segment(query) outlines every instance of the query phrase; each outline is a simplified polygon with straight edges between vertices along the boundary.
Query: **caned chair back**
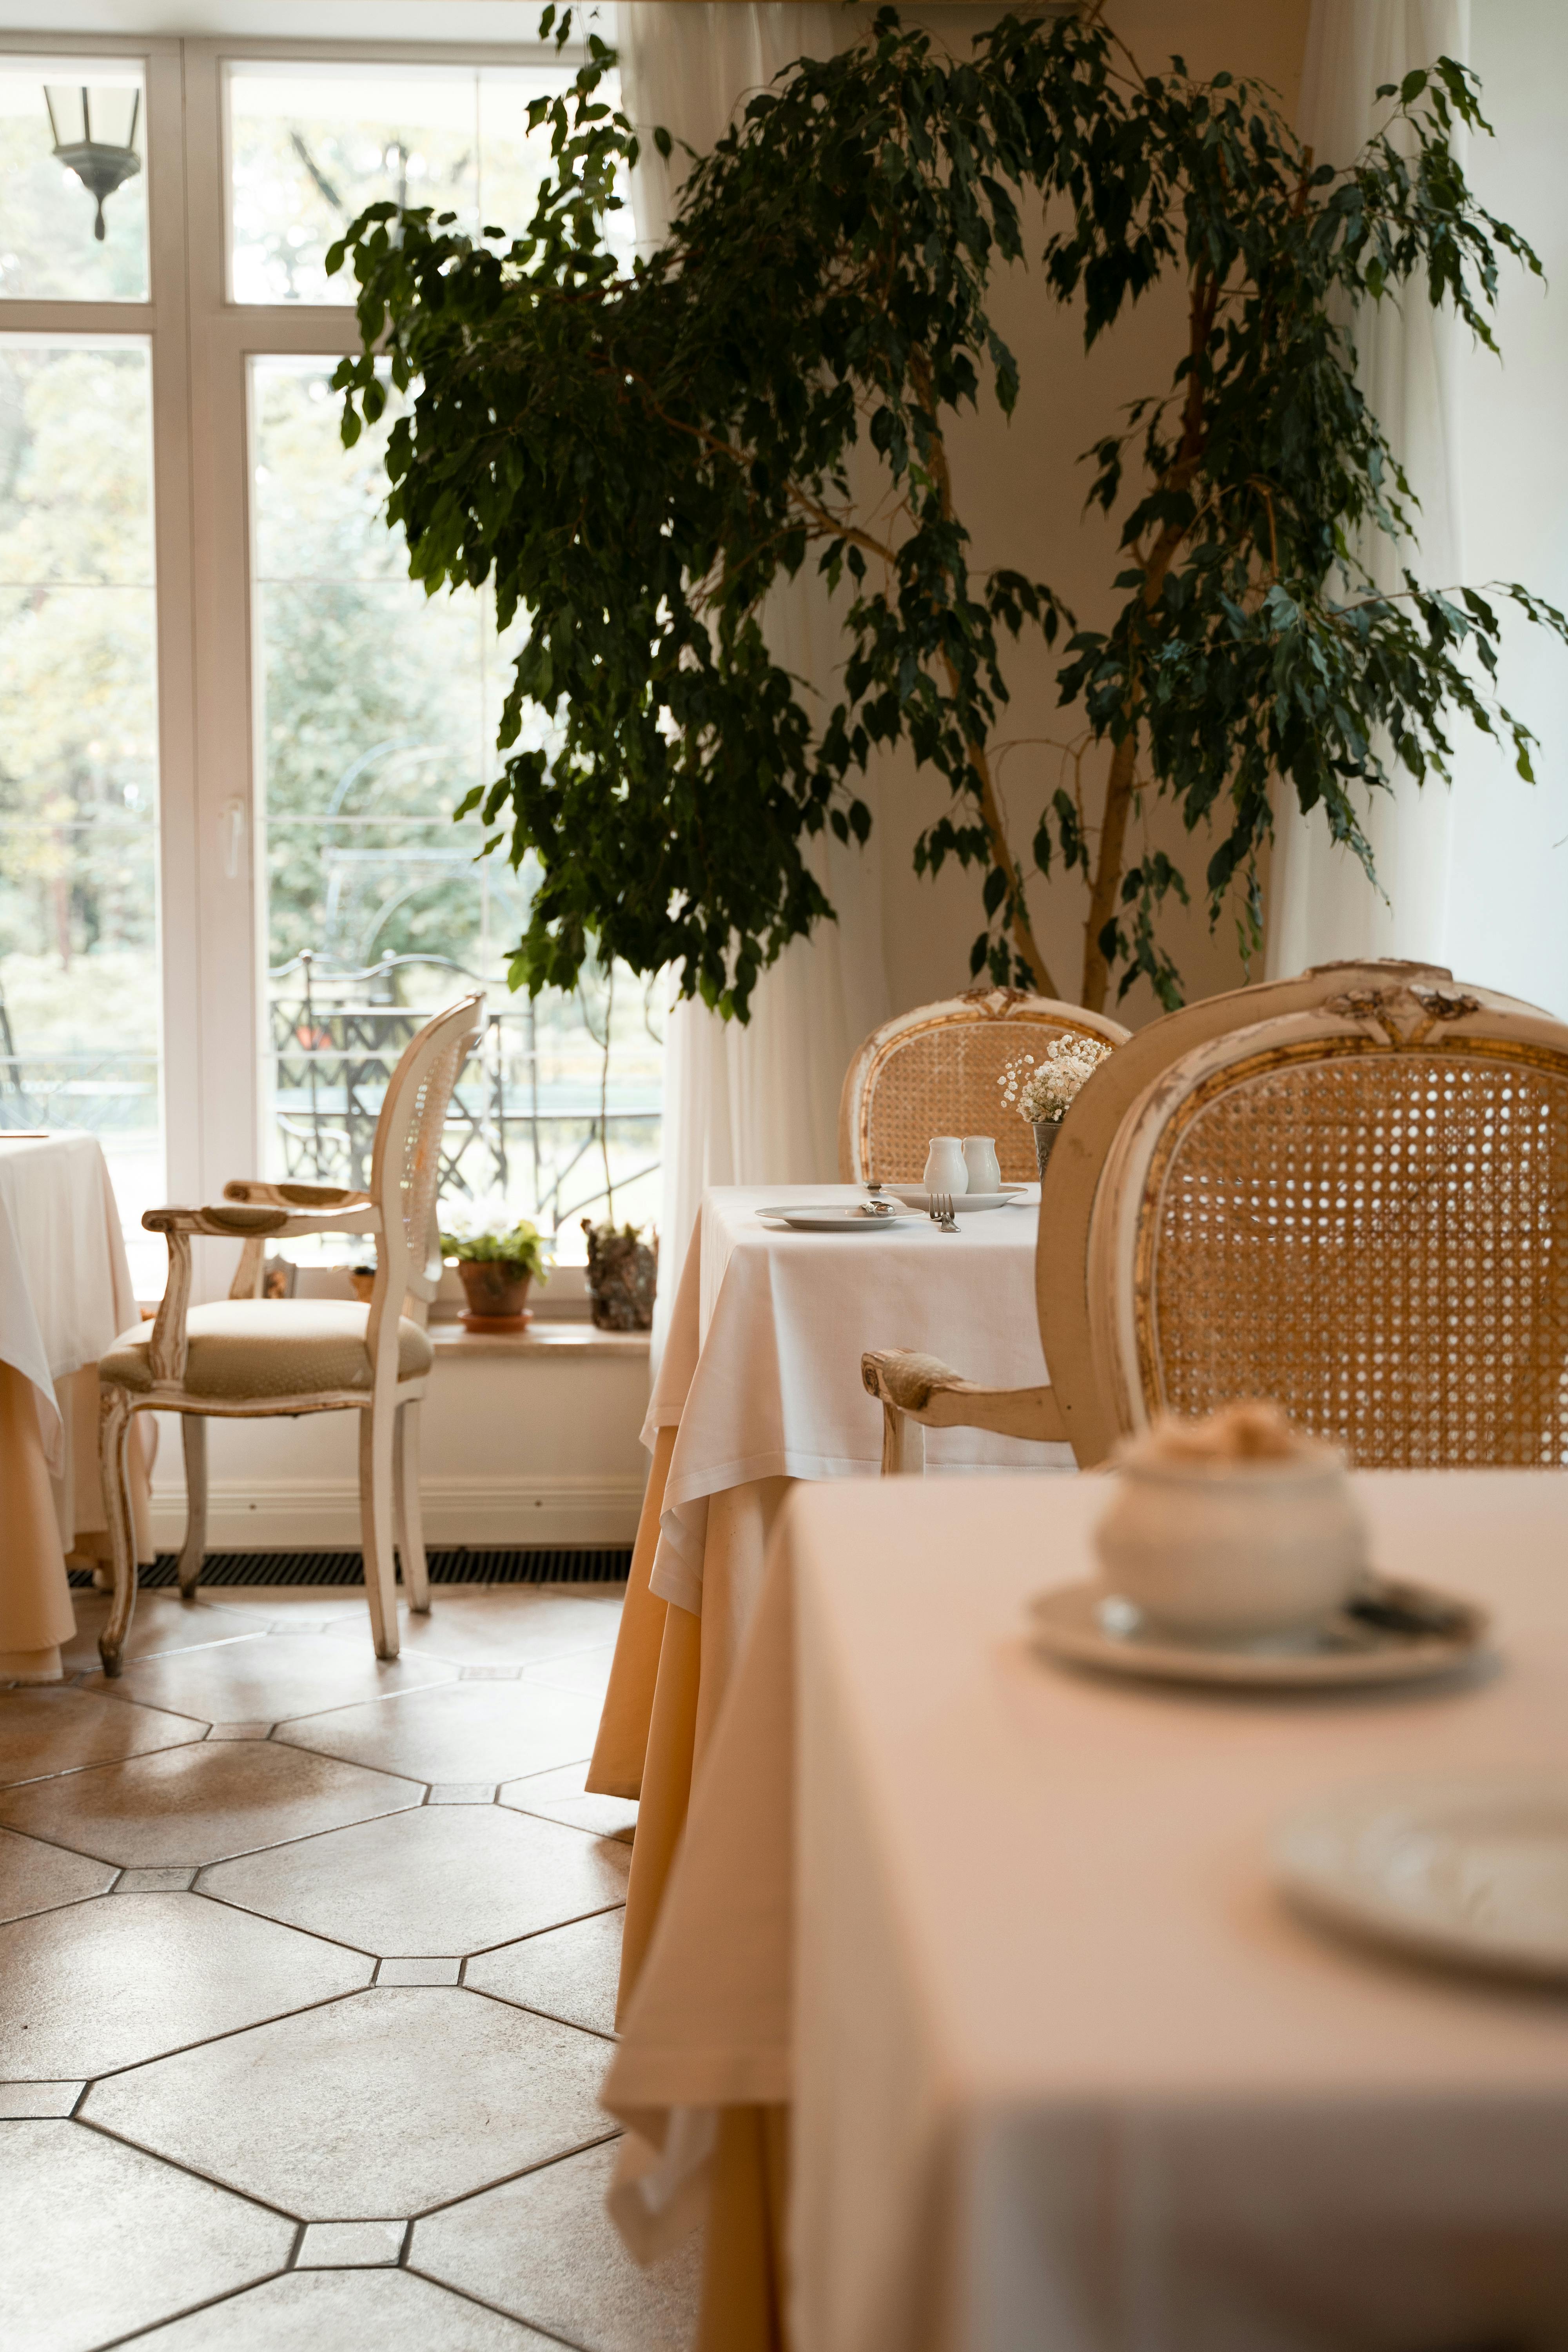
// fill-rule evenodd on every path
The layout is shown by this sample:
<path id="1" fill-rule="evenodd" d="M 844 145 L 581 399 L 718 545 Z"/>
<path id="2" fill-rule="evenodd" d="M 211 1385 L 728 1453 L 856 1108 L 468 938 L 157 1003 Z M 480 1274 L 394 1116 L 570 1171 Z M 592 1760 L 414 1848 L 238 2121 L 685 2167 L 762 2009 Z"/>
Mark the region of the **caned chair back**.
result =
<path id="1" fill-rule="evenodd" d="M 437 1214 L 443 1129 L 454 1088 L 464 1059 L 482 1031 L 485 996 L 472 992 L 432 1018 L 410 1041 L 391 1077 L 377 1124 L 369 1189 L 383 1220 L 368 1339 L 374 1359 L 384 1308 L 393 1333 L 398 1315 L 406 1314 L 424 1323 L 441 1273 Z"/>
<path id="2" fill-rule="evenodd" d="M 998 1083 L 1005 1065 L 1025 1054 L 1040 1057 L 1048 1045 L 1065 1035 L 1087 1036 L 1120 1046 L 1130 1033 L 1107 1016 L 1058 1001 L 1013 990 L 994 989 L 916 1008 L 882 1025 L 867 1039 L 850 1065 L 840 1098 L 839 1169 L 842 1181 L 919 1184 L 933 1133 L 994 1135 L 1004 1181 L 1032 1182 L 1037 1174 L 1032 1132 L 1015 1108 L 1005 1105 Z"/>
<path id="3" fill-rule="evenodd" d="M 1311 1009 L 1348 991 L 1452 987 L 1453 977 L 1447 968 L 1390 960 L 1366 960 L 1318 966 L 1303 973 L 1200 1000 L 1146 1024 L 1096 1070 L 1074 1103 L 1054 1149 L 1043 1188 L 1036 1268 L 1037 1307 L 1043 1349 L 1070 1441 L 1081 1468 L 1104 1461 L 1121 1429 L 1117 1414 L 1096 1378 L 1090 1332 L 1089 1241 L 1096 1198 L 1110 1151 L 1122 1121 L 1147 1087 L 1175 1062 L 1208 1040 L 1258 1022 Z M 1529 1013 L 1538 1009 L 1489 994 L 1486 1003 Z"/>
<path id="4" fill-rule="evenodd" d="M 1452 985 L 1340 989 L 1317 1007 L 1221 1034 L 1172 1064 L 1127 1116 L 1108 1157 L 1090 1227 L 1089 1276 L 1095 1374 L 1126 1432 L 1162 1411 L 1198 1415 L 1239 1394 L 1275 1397 L 1300 1427 L 1339 1443 L 1358 1467 L 1568 1466 L 1568 1027 L 1483 992 Z"/>

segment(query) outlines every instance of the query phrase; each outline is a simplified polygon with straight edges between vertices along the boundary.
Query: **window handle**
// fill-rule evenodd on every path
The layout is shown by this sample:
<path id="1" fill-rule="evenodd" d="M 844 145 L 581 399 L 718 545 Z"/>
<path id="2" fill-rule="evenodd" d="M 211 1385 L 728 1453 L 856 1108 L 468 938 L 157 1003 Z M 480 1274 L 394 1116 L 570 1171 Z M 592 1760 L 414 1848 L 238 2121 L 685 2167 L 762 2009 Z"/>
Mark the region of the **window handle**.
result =
<path id="1" fill-rule="evenodd" d="M 247 825 L 247 811 L 244 800 L 237 795 L 226 803 L 221 818 L 221 836 L 226 877 L 232 881 L 240 877 Z"/>

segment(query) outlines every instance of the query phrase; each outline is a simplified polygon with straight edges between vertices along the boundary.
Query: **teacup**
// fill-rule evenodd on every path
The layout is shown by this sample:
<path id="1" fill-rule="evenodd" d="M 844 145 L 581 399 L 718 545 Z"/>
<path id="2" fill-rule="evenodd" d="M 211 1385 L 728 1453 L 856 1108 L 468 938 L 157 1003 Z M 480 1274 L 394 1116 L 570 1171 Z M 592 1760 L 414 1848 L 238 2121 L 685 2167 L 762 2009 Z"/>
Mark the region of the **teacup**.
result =
<path id="1" fill-rule="evenodd" d="M 1095 1544 L 1106 1592 L 1136 1607 L 1152 1626 L 1190 1640 L 1236 1643 L 1302 1630 L 1345 1601 L 1366 1566 L 1366 1529 L 1339 1455 L 1307 1441 L 1287 1458 L 1215 1461 L 1156 1459 L 1131 1448 L 1116 1468 L 1116 1494 L 1095 1530 Z"/>

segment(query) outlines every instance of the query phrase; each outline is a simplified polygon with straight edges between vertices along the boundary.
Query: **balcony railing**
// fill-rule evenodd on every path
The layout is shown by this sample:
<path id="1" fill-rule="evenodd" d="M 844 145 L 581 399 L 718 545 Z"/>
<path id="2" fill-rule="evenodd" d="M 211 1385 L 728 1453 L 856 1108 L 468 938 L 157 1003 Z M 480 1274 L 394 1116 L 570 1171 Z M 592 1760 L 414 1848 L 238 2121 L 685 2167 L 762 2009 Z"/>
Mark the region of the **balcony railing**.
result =
<path id="1" fill-rule="evenodd" d="M 657 1172 L 662 1104 L 658 1070 L 617 1068 L 614 1049 L 606 1076 L 598 1043 L 586 1029 L 563 1036 L 560 1023 L 544 1031 L 537 1005 L 525 999 L 492 1011 L 455 1090 L 444 1134 L 442 1194 L 524 1202 L 545 1231 L 559 1230 L 605 1200 L 604 1155 L 607 1140 L 617 1192 Z M 390 1076 L 405 1045 L 441 1003 L 480 977 L 454 960 L 429 955 L 388 957 L 371 966 L 348 969 L 305 950 L 270 972 L 271 1110 L 288 1180 L 363 1186 L 368 1181 L 376 1122 Z M 450 976 L 445 993 L 422 1006 L 396 1002 L 398 991 L 416 972 Z"/>

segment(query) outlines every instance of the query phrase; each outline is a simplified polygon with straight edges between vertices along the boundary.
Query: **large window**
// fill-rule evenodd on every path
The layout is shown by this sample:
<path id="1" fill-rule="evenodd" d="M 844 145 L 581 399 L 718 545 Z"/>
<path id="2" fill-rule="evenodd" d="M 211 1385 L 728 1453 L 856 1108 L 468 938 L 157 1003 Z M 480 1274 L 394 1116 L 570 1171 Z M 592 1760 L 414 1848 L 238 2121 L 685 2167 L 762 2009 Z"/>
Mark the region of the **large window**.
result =
<path id="1" fill-rule="evenodd" d="M 489 778 L 511 648 L 497 635 L 489 590 L 426 601 L 381 520 L 382 448 L 393 415 L 345 452 L 325 362 L 263 356 L 251 361 L 252 516 L 259 773 L 264 790 L 267 887 L 268 1160 L 279 1176 L 363 1184 L 385 1077 L 425 1013 L 472 981 L 489 992 L 489 1029 L 464 1079 L 447 1139 L 453 1183 L 478 1199 L 501 1198 L 561 1234 L 563 1254 L 581 1255 L 580 1213 L 601 1215 L 612 1182 L 617 1218 L 656 1213 L 661 1034 L 657 996 L 627 971 L 596 973 L 573 996 L 510 997 L 504 963 L 527 916 L 530 874 L 475 855 L 475 828 L 454 828 L 451 811 L 473 784 Z"/>
<path id="2" fill-rule="evenodd" d="M 89 1125 L 102 1137 L 143 1288 L 160 1279 L 139 1215 L 154 1198 L 210 1199 L 227 1177 L 261 1172 L 361 1182 L 388 1072 L 420 1019 L 470 984 L 486 988 L 490 1017 L 448 1127 L 447 1190 L 533 1216 L 581 1256 L 581 1215 L 658 1213 L 663 990 L 598 971 L 572 996 L 513 998 L 504 979 L 534 877 L 476 857 L 479 828 L 450 821 L 457 801 L 496 772 L 495 734 L 510 663 L 487 593 L 426 600 L 382 519 L 381 436 L 343 450 L 331 372 L 356 339 L 350 283 L 325 276 L 325 249 L 365 203 L 434 204 L 470 228 L 521 226 L 550 166 L 547 139 L 528 133 L 527 105 L 574 70 L 547 50 L 485 54 L 129 38 L 80 45 L 10 34 L 0 59 L 0 1125 Z"/>
<path id="3" fill-rule="evenodd" d="M 149 352 L 139 339 L 0 337 L 0 1125 L 85 1127 L 100 1134 L 127 1222 L 163 1197 L 159 1092 L 160 994 L 157 958 L 157 736 Z"/>

